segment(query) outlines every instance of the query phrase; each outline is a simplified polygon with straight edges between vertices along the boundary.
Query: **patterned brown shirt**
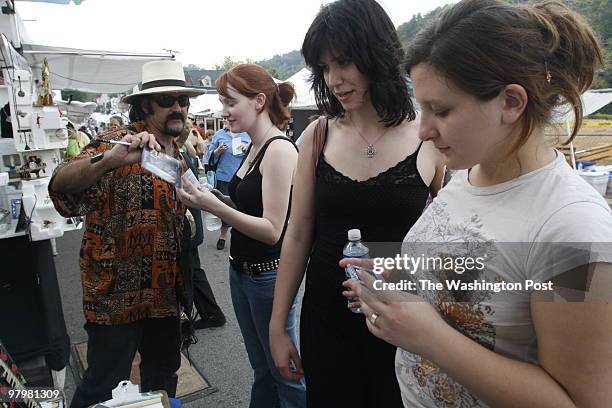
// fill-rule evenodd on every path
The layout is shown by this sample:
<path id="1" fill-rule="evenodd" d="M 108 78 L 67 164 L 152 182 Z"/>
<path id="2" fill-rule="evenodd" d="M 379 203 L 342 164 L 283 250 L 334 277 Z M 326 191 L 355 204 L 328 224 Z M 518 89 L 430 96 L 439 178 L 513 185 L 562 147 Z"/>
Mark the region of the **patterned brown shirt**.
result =
<path id="1" fill-rule="evenodd" d="M 80 254 L 80 267 L 82 276 L 84 313 L 88 322 L 109 325 L 115 325 L 133 322 L 144 318 L 178 316 L 178 298 L 183 292 L 183 283 L 179 265 L 180 242 L 185 208 L 177 198 L 174 187 L 143 168 L 138 163 L 118 168 L 102 177 L 98 183 L 79 193 L 60 193 L 49 190 L 50 195 L 58 212 L 65 217 L 81 215 L 86 216 L 85 228 Z M 127 128 L 123 128 L 100 135 L 97 139 L 121 139 L 124 135 L 145 130 L 144 124 L 136 123 Z M 76 157 L 67 160 L 58 166 L 54 174 L 74 160 L 92 156 L 106 149 L 105 143 L 97 147 L 90 144 Z M 174 157 L 179 157 L 177 145 Z"/>

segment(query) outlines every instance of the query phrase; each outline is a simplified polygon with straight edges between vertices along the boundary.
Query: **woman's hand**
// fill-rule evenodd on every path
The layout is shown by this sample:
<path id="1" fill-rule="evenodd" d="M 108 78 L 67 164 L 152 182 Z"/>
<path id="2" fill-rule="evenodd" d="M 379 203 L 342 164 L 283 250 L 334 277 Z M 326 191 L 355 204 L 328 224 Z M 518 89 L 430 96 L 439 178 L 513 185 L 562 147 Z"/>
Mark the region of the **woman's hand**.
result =
<path id="1" fill-rule="evenodd" d="M 177 191 L 178 198 L 187 206 L 192 208 L 196 208 L 216 214 L 217 211 L 221 202 L 215 195 L 206 189 L 199 189 L 195 186 L 189 183 L 182 183 L 182 187 L 178 188 Z"/>
<path id="2" fill-rule="evenodd" d="M 339 261 L 339 266 L 344 269 L 350 264 L 362 270 L 365 270 L 378 279 L 382 279 L 388 281 L 396 278 L 393 276 L 395 271 L 382 268 L 382 266 L 376 264 L 375 259 L 363 258 L 344 258 Z"/>
<path id="3" fill-rule="evenodd" d="M 285 330 L 270 330 L 269 335 L 270 350 L 276 367 L 282 376 L 286 379 L 296 381 L 300 380 L 303 376 L 302 363 L 298 352 L 290 337 Z"/>
<path id="4" fill-rule="evenodd" d="M 381 280 L 377 280 L 369 273 L 358 267 L 357 272 L 360 280 L 350 279 L 342 283 L 348 290 L 342 293 L 348 297 L 359 296 L 361 309 L 366 320 L 366 324 L 371 333 L 382 340 L 406 350 L 426 357 L 431 354 L 430 346 L 432 337 L 437 335 L 447 328 L 447 324 L 433 307 L 419 296 L 397 290 L 386 290 Z M 350 263 L 359 266 L 360 261 L 367 264 L 367 260 L 343 259 L 340 263 L 340 267 Z"/>
<path id="5" fill-rule="evenodd" d="M 352 266 L 356 272 L 356 268 L 371 269 L 373 264 L 372 259 L 356 258 L 345 258 L 340 261 L 340 267 L 346 270 L 347 266 L 352 265 Z M 359 299 L 359 294 L 355 291 L 349 288 L 349 290 L 341 292 L 343 293 L 341 294 L 349 300 L 348 307 L 350 309 L 355 309 L 361 307 L 361 303 Z M 356 275 L 354 280 L 356 281 Z"/>

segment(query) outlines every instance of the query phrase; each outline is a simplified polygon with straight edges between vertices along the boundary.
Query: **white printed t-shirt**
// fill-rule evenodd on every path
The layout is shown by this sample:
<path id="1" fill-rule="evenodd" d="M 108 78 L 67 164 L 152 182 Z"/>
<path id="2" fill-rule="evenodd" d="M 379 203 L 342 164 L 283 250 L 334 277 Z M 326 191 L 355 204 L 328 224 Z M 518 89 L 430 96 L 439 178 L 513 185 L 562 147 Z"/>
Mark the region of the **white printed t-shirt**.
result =
<path id="1" fill-rule="evenodd" d="M 409 256 L 470 257 L 486 258 L 484 270 L 467 272 L 460 275 L 451 270 L 420 269 L 412 276 L 413 280 L 424 279 L 441 282 L 458 278 L 467 282 L 485 280 L 491 282 L 524 282 L 529 279 L 544 282 L 574 267 L 595 262 L 612 262 L 612 211 L 601 195 L 577 175 L 565 161 L 563 155 L 557 152 L 557 158 L 546 166 L 505 183 L 488 187 L 475 187 L 469 184 L 467 170 L 457 172 L 406 235 L 401 252 Z M 491 290 L 461 291 L 445 287 L 442 291 L 417 290 L 418 294 L 430 302 L 452 327 L 491 350 L 508 357 L 537 364 L 537 343 L 530 308 L 530 290 L 495 291 Z M 480 407 L 486 405 L 432 363 L 417 355 L 398 348 L 396 356 L 396 372 L 405 407 Z M 445 243 L 434 247 L 433 252 L 426 243 Z"/>

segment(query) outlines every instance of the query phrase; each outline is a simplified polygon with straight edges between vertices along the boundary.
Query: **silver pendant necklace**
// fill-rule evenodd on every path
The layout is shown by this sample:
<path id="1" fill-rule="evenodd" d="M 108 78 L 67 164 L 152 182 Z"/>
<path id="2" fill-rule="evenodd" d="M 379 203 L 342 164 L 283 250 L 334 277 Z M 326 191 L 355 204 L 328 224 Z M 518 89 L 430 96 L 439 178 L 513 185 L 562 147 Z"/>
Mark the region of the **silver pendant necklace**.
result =
<path id="1" fill-rule="evenodd" d="M 364 151 L 365 158 L 373 158 L 377 154 L 377 150 L 374 145 L 386 134 L 389 129 L 387 126 L 383 133 L 372 142 L 369 142 L 361 133 L 349 115 L 349 119 L 358 135 L 363 139 L 366 144 L 366 147 Z"/>
<path id="2" fill-rule="evenodd" d="M 376 154 L 377 152 L 375 147 L 371 144 L 369 145 L 368 145 L 365 151 L 365 154 L 367 158 L 373 158 Z"/>

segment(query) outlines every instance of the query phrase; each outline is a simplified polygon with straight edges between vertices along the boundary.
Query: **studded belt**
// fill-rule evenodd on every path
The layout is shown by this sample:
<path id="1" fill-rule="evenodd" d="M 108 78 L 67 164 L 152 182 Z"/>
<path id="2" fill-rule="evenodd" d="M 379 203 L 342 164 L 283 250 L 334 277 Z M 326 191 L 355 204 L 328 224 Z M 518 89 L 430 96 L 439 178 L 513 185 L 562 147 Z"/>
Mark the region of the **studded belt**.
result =
<path id="1" fill-rule="evenodd" d="M 240 273 L 243 273 L 251 276 L 255 276 L 263 273 L 277 270 L 279 265 L 279 259 L 256 263 L 253 263 L 245 261 L 240 261 L 233 259 L 230 255 L 229 260 L 231 265 L 233 269 Z"/>

